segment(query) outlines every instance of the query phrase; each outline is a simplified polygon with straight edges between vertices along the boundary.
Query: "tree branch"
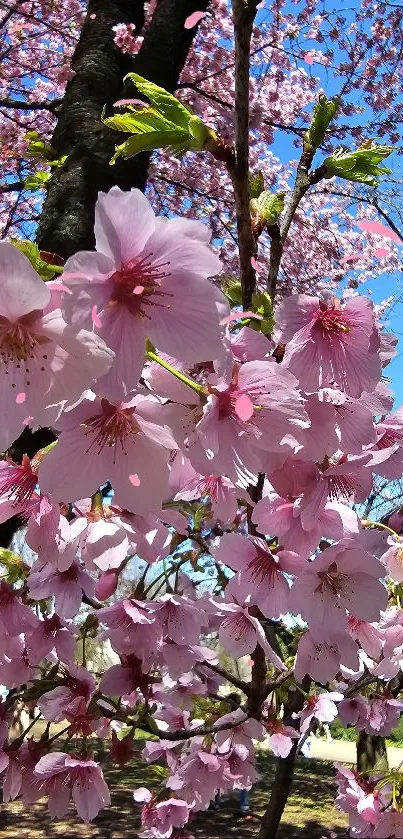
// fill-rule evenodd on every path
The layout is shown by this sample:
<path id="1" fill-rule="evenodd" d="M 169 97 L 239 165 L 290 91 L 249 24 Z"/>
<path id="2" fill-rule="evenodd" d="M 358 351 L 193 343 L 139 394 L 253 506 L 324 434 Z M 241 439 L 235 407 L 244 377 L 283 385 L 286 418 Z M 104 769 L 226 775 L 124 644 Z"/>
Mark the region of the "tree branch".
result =
<path id="1" fill-rule="evenodd" d="M 46 110 L 52 112 L 54 112 L 56 108 L 60 106 L 63 100 L 61 99 L 55 99 L 51 101 L 45 101 L 41 102 L 37 101 L 32 101 L 32 102 L 7 98 L 0 99 L 0 107 L 16 109 L 23 111 L 40 110 Z"/>
<path id="2" fill-rule="evenodd" d="M 250 308 L 256 284 L 256 274 L 251 262 L 252 257 L 256 254 L 256 246 L 251 225 L 249 183 L 249 93 L 250 47 L 253 23 L 257 8 L 257 0 L 232 0 L 235 46 L 235 163 L 228 167 L 232 181 L 235 195 L 239 253 L 244 310 Z"/>

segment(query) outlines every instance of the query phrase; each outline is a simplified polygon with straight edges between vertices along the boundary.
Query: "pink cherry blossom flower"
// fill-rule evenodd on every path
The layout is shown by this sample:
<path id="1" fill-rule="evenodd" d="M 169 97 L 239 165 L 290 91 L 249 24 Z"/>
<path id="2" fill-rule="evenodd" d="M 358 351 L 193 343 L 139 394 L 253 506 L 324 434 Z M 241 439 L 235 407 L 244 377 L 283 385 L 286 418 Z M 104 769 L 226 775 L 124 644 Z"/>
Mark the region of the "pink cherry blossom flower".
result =
<path id="1" fill-rule="evenodd" d="M 189 501 L 208 498 L 211 504 L 212 516 L 223 523 L 232 522 L 237 515 L 238 507 L 238 497 L 247 500 L 245 491 L 236 487 L 226 476 L 201 475 L 194 470 L 189 460 L 178 453 L 172 464 L 169 483 L 171 488 L 178 488 L 174 496 L 174 501 L 181 500 Z"/>
<path id="2" fill-rule="evenodd" d="M 177 644 L 195 644 L 199 641 L 202 628 L 207 626 L 207 617 L 197 604 L 185 597 L 174 594 L 165 594 L 160 600 L 152 602 L 152 610 L 156 617 L 157 622 L 161 625 L 161 632 L 165 635 L 172 641 Z"/>
<path id="3" fill-rule="evenodd" d="M 63 416 L 63 428 L 56 447 L 47 455 L 39 470 L 39 479 L 42 491 L 47 492 L 57 500 L 73 500 L 93 493 L 109 479 L 114 489 L 116 503 L 135 512 L 146 514 L 160 507 L 168 488 L 168 464 L 169 450 L 177 447 L 170 433 L 159 421 L 164 412 L 162 406 L 151 397 L 135 397 L 131 402 L 114 405 L 105 400 L 85 400 L 75 409 Z"/>
<path id="4" fill-rule="evenodd" d="M 41 758 L 35 767 L 34 773 L 37 779 L 38 790 L 43 795 L 49 795 L 48 804 L 51 817 L 62 818 L 67 811 L 70 798 L 72 798 L 81 819 L 87 823 L 93 820 L 101 809 L 110 804 L 110 794 L 99 765 L 92 760 L 79 758 L 60 752 L 53 752 Z"/>
<path id="5" fill-rule="evenodd" d="M 286 668 L 279 657 L 274 651 L 267 640 L 260 622 L 245 609 L 234 603 L 216 601 L 214 604 L 216 611 L 222 618 L 219 629 L 220 642 L 226 651 L 236 658 L 252 653 L 258 643 L 260 644 L 271 662 L 282 671 Z"/>
<path id="6" fill-rule="evenodd" d="M 209 247 L 210 230 L 200 223 L 183 219 L 156 218 L 148 201 L 138 189 L 123 192 L 116 186 L 107 193 L 100 193 L 96 206 L 95 236 L 97 253 L 81 252 L 67 260 L 61 281 L 74 291 L 74 295 L 66 295 L 63 308 L 67 319 L 90 328 L 94 305 L 97 313 L 97 332 L 106 336 L 108 344 L 115 352 L 115 363 L 104 383 L 116 389 L 121 398 L 136 387 L 144 362 L 146 336 L 165 352 L 188 363 L 213 359 L 221 353 L 220 318 L 218 304 L 227 308 L 223 294 L 206 279 L 220 272 L 221 263 Z"/>
<path id="7" fill-rule="evenodd" d="M 403 582 L 403 543 L 399 537 L 389 536 L 388 541 L 390 546 L 386 552 L 380 557 L 380 561 L 385 565 L 390 576 L 396 583 Z"/>
<path id="8" fill-rule="evenodd" d="M 311 516 L 302 516 L 302 506 L 300 498 L 282 498 L 274 492 L 269 490 L 253 509 L 252 520 L 257 524 L 259 532 L 269 535 L 277 536 L 282 547 L 289 551 L 293 551 L 305 559 L 314 551 L 322 537 L 326 537 L 339 540 L 345 537 L 353 537 L 359 534 L 359 524 L 357 514 L 344 504 L 333 502 L 326 502 L 323 508 L 316 507 Z"/>
<path id="9" fill-rule="evenodd" d="M 286 346 L 283 364 L 297 376 L 302 389 L 308 392 L 318 391 L 321 387 L 335 383 L 336 387 L 353 397 L 359 397 L 364 391 L 372 392 L 381 377 L 381 365 L 378 353 L 379 339 L 371 301 L 361 296 L 349 299 L 344 305 L 336 298 L 329 295 L 327 299 L 296 294 L 285 298 L 276 311 L 276 338 Z"/>
<path id="10" fill-rule="evenodd" d="M 374 839 L 385 839 L 386 836 L 389 839 L 402 839 L 403 835 L 403 813 L 392 809 L 385 812 L 380 813 L 378 821 L 374 828 L 373 835 Z"/>
<path id="11" fill-rule="evenodd" d="M 288 610 L 288 599 L 290 587 L 284 575 L 284 571 L 290 574 L 295 573 L 303 566 L 300 557 L 282 552 L 274 554 L 269 550 L 265 541 L 256 537 L 248 539 L 239 534 L 232 533 L 223 535 L 218 546 L 214 548 L 214 555 L 217 561 L 223 563 L 238 572 L 232 577 L 226 587 L 226 597 L 231 596 L 241 603 L 248 602 L 252 605 L 257 605 L 265 616 L 272 618 L 278 618 Z"/>
<path id="12" fill-rule="evenodd" d="M 217 720 L 218 725 L 227 721 L 229 725 L 228 730 L 223 730 L 216 733 L 215 738 L 218 753 L 223 754 L 230 752 L 231 749 L 239 746 L 246 749 L 252 755 L 254 751 L 253 740 L 263 741 L 266 736 L 264 727 L 260 722 L 254 719 L 248 718 L 241 708 L 238 708 Z"/>
<path id="13" fill-rule="evenodd" d="M 9 688 L 15 688 L 34 679 L 36 674 L 34 669 L 30 665 L 26 648 L 22 636 L 7 639 L 7 652 L 0 662 L 0 683 Z"/>
<path id="14" fill-rule="evenodd" d="M 79 610 L 82 602 L 83 593 L 90 598 L 94 592 L 94 581 L 80 566 L 77 561 L 73 561 L 65 571 L 54 570 L 49 566 L 44 566 L 41 560 L 37 560 L 32 567 L 28 580 L 30 595 L 34 599 L 39 600 L 54 596 L 55 600 L 55 610 L 59 617 L 69 619 L 75 617 Z"/>
<path id="15" fill-rule="evenodd" d="M 269 361 L 253 361 L 234 368 L 231 383 L 225 379 L 210 389 L 210 394 L 203 409 L 203 417 L 196 423 L 193 434 L 189 435 L 188 455 L 195 469 L 203 474 L 226 475 L 236 483 L 243 485 L 259 472 L 262 459 L 262 449 L 272 452 L 280 451 L 285 444 L 297 445 L 293 435 L 309 423 L 300 395 L 297 390 L 297 381 L 287 370 Z"/>
<path id="16" fill-rule="evenodd" d="M 148 762 L 164 760 L 171 771 L 175 771 L 178 761 L 178 756 L 175 750 L 176 744 L 171 741 L 167 741 L 163 740 L 151 741 L 147 741 L 145 746 L 141 753 L 142 758 Z"/>
<path id="17" fill-rule="evenodd" d="M 61 685 L 43 694 L 38 701 L 38 705 L 44 718 L 49 721 L 54 722 L 60 722 L 65 719 L 73 718 L 77 713 L 81 713 L 83 705 L 88 708 L 95 689 L 95 681 L 91 674 L 83 667 L 72 667 L 66 674 Z"/>
<path id="18" fill-rule="evenodd" d="M 194 697 L 198 695 L 205 695 L 207 692 L 207 684 L 189 672 L 174 679 L 167 675 L 163 675 L 162 684 L 154 689 L 153 694 L 153 698 L 164 705 L 168 704 L 176 706 L 182 710 L 189 710 L 193 707 Z"/>
<path id="19" fill-rule="evenodd" d="M 29 633 L 37 626 L 38 620 L 31 609 L 22 603 L 18 591 L 15 590 L 2 579 L 0 582 L 0 625 L 2 632 L 6 638 L 20 635 L 20 633 L 25 632 Z"/>
<path id="20" fill-rule="evenodd" d="M 356 725 L 361 731 L 364 727 L 369 713 L 369 703 L 365 696 L 356 695 L 352 697 L 347 697 L 338 703 L 338 715 L 342 723 L 346 728 L 349 725 Z"/>
<path id="21" fill-rule="evenodd" d="M 397 724 L 403 709 L 403 703 L 386 692 L 382 695 L 370 699 L 369 706 L 369 711 L 365 723 L 364 730 L 369 734 L 378 734 L 383 737 L 388 737 Z"/>
<path id="22" fill-rule="evenodd" d="M 284 758 L 288 756 L 293 746 L 293 740 L 299 740 L 299 734 L 295 729 L 290 726 L 286 726 L 279 720 L 270 720 L 264 725 L 269 736 L 267 742 L 274 755 L 277 757 Z"/>
<path id="23" fill-rule="evenodd" d="M 126 656 L 122 656 L 122 664 L 118 664 L 114 665 L 105 671 L 102 676 L 100 682 L 100 690 L 104 693 L 110 696 L 122 696 L 130 694 L 138 689 L 142 692 L 143 696 L 148 700 L 150 693 L 149 681 L 143 673 L 140 660 L 133 654 Z"/>
<path id="24" fill-rule="evenodd" d="M 162 640 L 161 628 L 155 616 L 146 603 L 130 599 L 119 601 L 110 606 L 106 606 L 98 610 L 98 618 L 107 628 L 102 637 L 109 638 L 113 647 L 119 654 L 128 655 L 134 654 L 141 659 L 145 668 L 154 659 Z"/>
<path id="25" fill-rule="evenodd" d="M 340 702 L 343 698 L 343 694 L 338 692 L 322 692 L 324 693 L 310 695 L 306 701 L 302 710 L 294 715 L 296 718 L 300 718 L 300 729 L 302 736 L 309 728 L 311 723 L 314 718 L 323 723 L 327 723 L 331 722 L 337 717 L 338 709 L 336 702 Z"/>
<path id="26" fill-rule="evenodd" d="M 73 628 L 65 623 L 56 613 L 51 617 L 45 617 L 41 620 L 33 631 L 27 633 L 26 642 L 29 660 L 31 665 L 36 665 L 54 651 L 60 661 L 68 665 L 73 665 L 74 661 L 76 645 L 76 637 Z"/>
<path id="27" fill-rule="evenodd" d="M 21 432 L 26 418 L 31 417 L 37 422 L 49 425 L 53 424 L 64 407 L 77 401 L 93 380 L 106 373 L 112 362 L 113 354 L 99 337 L 88 331 L 68 326 L 63 319 L 59 309 L 45 313 L 51 298 L 51 293 L 23 253 L 8 242 L 0 242 L 0 272 L 3 278 L 0 295 L 0 402 L 8 407 L 1 422 L 0 449 L 4 451 Z"/>
<path id="28" fill-rule="evenodd" d="M 319 632 L 319 636 L 327 640 L 332 640 L 333 634 L 347 628 L 347 609 L 355 617 L 369 622 L 379 620 L 380 610 L 385 608 L 387 603 L 387 591 L 379 578 L 383 576 L 383 567 L 379 561 L 360 547 L 356 547 L 354 543 L 342 541 L 327 548 L 321 553 L 299 573 L 290 593 L 290 609 L 301 614 L 309 623 L 310 628 Z"/>
<path id="29" fill-rule="evenodd" d="M 184 801 L 178 798 L 170 798 L 160 801 L 146 788 L 139 788 L 133 792 L 133 797 L 136 802 L 145 802 L 142 811 L 141 816 L 142 826 L 146 829 L 147 833 L 141 835 L 146 836 L 167 839 L 171 837 L 174 829 L 183 827 L 188 820 L 190 811 L 189 805 Z"/>
<path id="30" fill-rule="evenodd" d="M 182 758 L 174 774 L 170 776 L 166 786 L 176 792 L 182 789 L 182 795 L 185 794 L 185 801 L 188 786 L 193 800 L 200 808 L 204 808 L 214 797 L 216 792 L 224 786 L 224 778 L 225 762 L 223 758 L 205 751 L 197 743 L 192 745 L 192 750 L 190 754 Z"/>
<path id="31" fill-rule="evenodd" d="M 299 640 L 294 669 L 295 676 L 298 681 L 302 681 L 303 677 L 308 674 L 312 679 L 320 684 L 325 684 L 333 679 L 340 671 L 341 664 L 355 671 L 358 667 L 358 646 L 349 635 L 338 632 L 334 633 L 332 639 L 328 641 L 317 638 L 308 630 Z"/>

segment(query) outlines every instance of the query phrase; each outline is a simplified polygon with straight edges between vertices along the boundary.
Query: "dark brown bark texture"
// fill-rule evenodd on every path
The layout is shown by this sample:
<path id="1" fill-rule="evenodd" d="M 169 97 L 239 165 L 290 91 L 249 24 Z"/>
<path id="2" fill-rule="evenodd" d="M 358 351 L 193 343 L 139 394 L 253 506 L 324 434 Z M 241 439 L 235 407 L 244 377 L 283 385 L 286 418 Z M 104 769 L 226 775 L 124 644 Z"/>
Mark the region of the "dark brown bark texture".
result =
<path id="1" fill-rule="evenodd" d="M 37 240 L 41 248 L 54 252 L 65 258 L 77 251 L 94 248 L 94 208 L 98 192 L 108 190 L 115 184 L 124 189 L 135 187 L 145 190 L 149 157 L 147 154 L 125 161 L 120 158 L 114 166 L 109 165 L 115 145 L 122 140 L 122 135 L 106 127 L 101 118 L 103 107 L 111 114 L 114 102 L 123 97 L 136 95 L 133 85 L 123 87 L 123 78 L 129 72 L 134 71 L 173 92 L 176 86 L 197 28 L 188 30 L 183 27 L 186 17 L 196 10 L 207 8 L 208 0 L 160 0 L 139 52 L 134 58 L 122 53 L 114 44 L 112 27 L 118 23 L 135 23 L 137 34 L 142 31 L 144 20 L 143 2 L 139 0 L 89 0 L 87 14 L 71 65 L 75 73 L 67 87 L 52 140 L 52 144 L 58 155 L 68 155 L 66 163 L 55 173 L 50 182 L 39 224 Z"/>
<path id="2" fill-rule="evenodd" d="M 388 762 L 386 744 L 386 739 L 378 735 L 368 735 L 365 731 L 361 731 L 357 739 L 357 769 L 359 773 L 369 774 L 375 770 L 383 770 L 388 769 Z"/>
<path id="3" fill-rule="evenodd" d="M 269 802 L 262 819 L 257 839 L 275 839 L 290 792 L 293 781 L 298 742 L 296 740 L 287 758 L 276 758 L 276 767 L 274 779 L 271 789 Z M 297 690 L 288 692 L 288 698 L 284 706 L 283 724 L 299 730 L 299 720 L 293 717 L 293 713 L 297 713 L 302 709 L 305 699 L 304 694 Z M 303 691 L 309 691 L 310 680 L 307 676 L 302 683 Z"/>

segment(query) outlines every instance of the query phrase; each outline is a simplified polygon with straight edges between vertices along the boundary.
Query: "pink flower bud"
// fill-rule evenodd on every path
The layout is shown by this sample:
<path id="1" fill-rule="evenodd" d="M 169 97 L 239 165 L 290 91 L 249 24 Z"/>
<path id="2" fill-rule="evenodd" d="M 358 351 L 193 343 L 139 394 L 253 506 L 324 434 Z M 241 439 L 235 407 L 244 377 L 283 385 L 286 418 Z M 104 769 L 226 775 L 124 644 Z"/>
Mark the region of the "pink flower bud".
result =
<path id="1" fill-rule="evenodd" d="M 96 597 L 100 600 L 105 600 L 112 596 L 115 592 L 118 584 L 118 574 L 116 570 L 110 569 L 102 574 L 96 583 L 94 591 Z"/>

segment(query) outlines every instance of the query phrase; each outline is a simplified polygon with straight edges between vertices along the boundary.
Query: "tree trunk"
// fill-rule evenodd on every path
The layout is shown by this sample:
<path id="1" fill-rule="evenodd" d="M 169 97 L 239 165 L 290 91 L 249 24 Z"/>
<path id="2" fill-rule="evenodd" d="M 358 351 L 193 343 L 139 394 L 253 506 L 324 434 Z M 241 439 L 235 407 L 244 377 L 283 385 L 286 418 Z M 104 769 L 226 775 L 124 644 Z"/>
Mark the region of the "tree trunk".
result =
<path id="1" fill-rule="evenodd" d="M 122 141 L 123 135 L 106 127 L 101 118 L 104 107 L 111 113 L 113 103 L 125 95 L 132 96 L 136 94 L 133 85 L 125 89 L 123 81 L 125 74 L 133 70 L 169 90 L 174 92 L 197 28 L 184 29 L 185 18 L 194 11 L 207 9 L 208 0 L 160 0 L 139 52 L 134 58 L 123 54 L 114 44 L 112 27 L 118 23 L 135 23 L 137 33 L 142 29 L 144 18 L 143 2 L 139 0 L 89 0 L 87 14 L 71 65 L 75 74 L 67 87 L 52 140 L 52 144 L 58 155 L 68 155 L 66 163 L 55 172 L 48 186 L 47 195 L 39 223 L 37 240 L 40 247 L 66 258 L 77 251 L 94 248 L 94 209 L 98 191 L 108 191 L 115 184 L 124 190 L 135 186 L 144 191 L 150 155 L 144 154 L 128 161 L 120 158 L 113 167 L 110 162 L 116 144 Z"/>
<path id="2" fill-rule="evenodd" d="M 386 744 L 386 739 L 380 736 L 370 735 L 363 731 L 361 731 L 357 739 L 357 770 L 361 773 L 369 774 L 375 770 L 383 770 L 388 769 L 388 762 Z"/>
<path id="3" fill-rule="evenodd" d="M 275 839 L 288 798 L 293 780 L 297 752 L 298 740 L 286 758 L 277 758 L 275 774 L 268 805 L 262 819 L 257 839 Z M 289 691 L 287 701 L 284 707 L 283 724 L 299 730 L 299 720 L 293 719 L 293 713 L 299 712 L 304 705 L 305 697 L 300 691 Z M 302 685 L 304 691 L 309 691 L 310 679 L 305 678 Z"/>

